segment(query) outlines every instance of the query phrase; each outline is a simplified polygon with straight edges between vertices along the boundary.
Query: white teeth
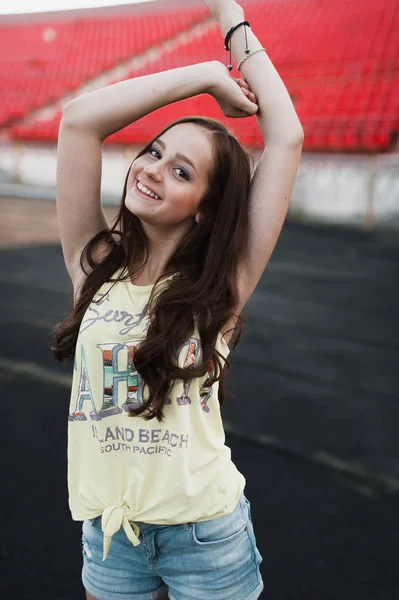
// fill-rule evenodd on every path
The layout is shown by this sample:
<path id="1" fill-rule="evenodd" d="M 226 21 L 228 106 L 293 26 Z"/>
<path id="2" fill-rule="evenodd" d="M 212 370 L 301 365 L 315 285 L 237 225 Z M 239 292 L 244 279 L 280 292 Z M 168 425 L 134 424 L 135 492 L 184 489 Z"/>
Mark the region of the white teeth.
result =
<path id="1" fill-rule="evenodd" d="M 159 200 L 160 198 L 154 193 L 149 190 L 139 181 L 137 181 L 137 186 L 139 190 L 143 192 L 147 195 L 154 198 Z"/>

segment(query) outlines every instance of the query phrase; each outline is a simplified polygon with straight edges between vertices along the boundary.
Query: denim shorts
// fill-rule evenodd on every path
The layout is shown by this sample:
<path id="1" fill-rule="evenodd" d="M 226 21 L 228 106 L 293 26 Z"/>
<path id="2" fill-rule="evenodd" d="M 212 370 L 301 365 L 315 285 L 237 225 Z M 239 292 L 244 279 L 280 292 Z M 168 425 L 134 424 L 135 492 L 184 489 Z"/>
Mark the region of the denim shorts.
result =
<path id="1" fill-rule="evenodd" d="M 140 545 L 134 547 L 122 528 L 114 534 L 107 559 L 102 562 L 103 534 L 101 527 L 101 516 L 83 521 L 82 548 L 83 558 L 82 581 L 86 590 L 98 600 L 155 600 L 169 593 L 170 600 L 257 600 L 264 587 L 259 567 L 263 559 L 257 548 L 251 515 L 250 503 L 243 492 L 235 509 L 230 514 L 206 521 L 169 525 L 160 525 L 137 522 L 140 529 Z"/>

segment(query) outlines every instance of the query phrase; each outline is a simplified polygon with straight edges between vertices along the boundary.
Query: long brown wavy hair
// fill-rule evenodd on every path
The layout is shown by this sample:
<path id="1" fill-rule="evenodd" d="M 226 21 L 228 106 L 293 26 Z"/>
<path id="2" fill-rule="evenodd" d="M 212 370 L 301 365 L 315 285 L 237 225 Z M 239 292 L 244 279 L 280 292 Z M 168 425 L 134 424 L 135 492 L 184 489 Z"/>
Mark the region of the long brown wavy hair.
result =
<path id="1" fill-rule="evenodd" d="M 129 415 L 138 416 L 146 412 L 143 418 L 149 420 L 156 417 L 161 423 L 164 419 L 163 406 L 176 379 L 187 380 L 210 373 L 208 384 L 219 381 L 218 399 L 221 407 L 226 399 L 224 368 L 231 365 L 215 348 L 218 335 L 233 317 L 237 317 L 230 349 L 234 349 L 240 340 L 246 320 L 236 313 L 239 305 L 237 278 L 239 262 L 247 250 L 249 231 L 249 194 L 252 166 L 252 160 L 249 153 L 222 123 L 214 119 L 197 116 L 179 118 L 171 123 L 139 152 L 136 158 L 149 151 L 155 139 L 177 124 L 192 123 L 204 128 L 210 132 L 213 145 L 213 164 L 209 177 L 208 188 L 198 207 L 202 217 L 200 223 L 193 222 L 192 227 L 181 240 L 157 284 L 166 276 L 179 272 L 179 276 L 170 278 L 155 300 L 155 284 L 152 289 L 149 301 L 150 325 L 145 339 L 138 347 L 133 360 L 134 366 L 149 389 L 149 399 L 136 408 L 129 408 Z M 80 259 L 81 268 L 86 275 L 75 307 L 73 302 L 69 313 L 54 329 L 56 344 L 50 348 L 56 359 L 62 362 L 73 360 L 80 327 L 84 315 L 98 290 L 106 282 L 129 281 L 143 271 L 148 258 L 148 240 L 139 218 L 126 208 L 125 200 L 130 167 L 125 180 L 119 212 L 111 225 L 94 236 L 83 249 Z M 196 319 L 201 341 L 202 361 L 197 367 L 179 368 L 176 359 L 182 346 L 193 333 Z M 94 249 L 104 242 L 109 245 L 109 251 L 103 254 L 101 259 L 94 260 Z M 91 270 L 87 272 L 84 266 L 85 259 Z M 118 269 L 122 270 L 117 278 L 112 278 Z"/>

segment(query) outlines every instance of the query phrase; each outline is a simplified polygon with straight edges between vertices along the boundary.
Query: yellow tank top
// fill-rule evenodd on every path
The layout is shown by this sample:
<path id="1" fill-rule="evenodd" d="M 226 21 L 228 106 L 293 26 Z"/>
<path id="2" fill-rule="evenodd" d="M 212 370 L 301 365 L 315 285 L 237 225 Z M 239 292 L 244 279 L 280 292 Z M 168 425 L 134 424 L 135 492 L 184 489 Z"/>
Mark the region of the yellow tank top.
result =
<path id="1" fill-rule="evenodd" d="M 143 382 L 133 365 L 132 359 L 149 326 L 148 301 L 153 285 L 137 286 L 128 281 L 104 284 L 98 291 L 83 317 L 76 346 L 68 421 L 68 481 L 69 505 L 73 520 L 81 521 L 102 515 L 102 529 L 104 536 L 103 561 L 107 557 L 113 535 L 122 526 L 133 545 L 139 545 L 139 528 L 135 521 L 164 525 L 204 521 L 233 512 L 246 483 L 245 479 L 232 462 L 230 448 L 225 445 L 225 437 L 218 398 L 218 382 L 207 386 L 208 375 L 188 381 L 176 380 L 164 409 L 165 419 L 162 424 L 155 418 L 146 422 L 142 417 L 128 416 L 128 406 L 139 406 L 147 397 L 148 387 L 143 391 Z M 197 363 L 202 348 L 196 331 L 179 350 L 178 364 L 181 368 Z M 216 347 L 226 358 L 229 353 L 229 348 L 219 334 Z M 167 285 L 168 278 L 157 285 Z"/>

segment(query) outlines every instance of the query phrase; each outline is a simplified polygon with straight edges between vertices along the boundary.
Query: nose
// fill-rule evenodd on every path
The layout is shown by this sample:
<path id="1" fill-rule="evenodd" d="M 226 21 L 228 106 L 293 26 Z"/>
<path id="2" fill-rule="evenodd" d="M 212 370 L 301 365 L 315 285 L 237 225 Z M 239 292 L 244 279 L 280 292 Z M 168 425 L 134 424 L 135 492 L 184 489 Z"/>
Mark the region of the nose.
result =
<path id="1" fill-rule="evenodd" d="M 146 165 L 143 170 L 146 176 L 147 177 L 152 179 L 155 181 L 160 182 L 162 179 L 162 167 L 159 163 L 159 161 L 152 163 Z"/>

